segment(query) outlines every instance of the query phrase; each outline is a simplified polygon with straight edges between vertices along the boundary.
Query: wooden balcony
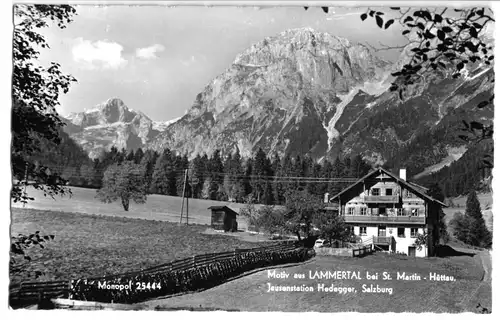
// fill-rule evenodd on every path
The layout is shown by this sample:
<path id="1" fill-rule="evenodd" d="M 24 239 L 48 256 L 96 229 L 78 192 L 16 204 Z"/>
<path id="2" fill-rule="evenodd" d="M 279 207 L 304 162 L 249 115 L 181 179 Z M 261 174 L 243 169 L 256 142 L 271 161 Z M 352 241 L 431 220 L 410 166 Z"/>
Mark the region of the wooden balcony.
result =
<path id="1" fill-rule="evenodd" d="M 363 199 L 365 203 L 400 203 L 401 201 L 401 197 L 398 195 L 393 195 L 391 196 L 364 196 L 364 199 Z"/>
<path id="2" fill-rule="evenodd" d="M 373 239 L 373 243 L 376 245 L 391 245 L 392 243 L 392 236 L 387 237 L 385 236 L 374 236 Z"/>
<path id="3" fill-rule="evenodd" d="M 426 224 L 426 216 L 386 216 L 364 215 L 343 215 L 345 222 L 352 223 L 391 223 L 410 224 L 414 224 L 419 225 Z"/>

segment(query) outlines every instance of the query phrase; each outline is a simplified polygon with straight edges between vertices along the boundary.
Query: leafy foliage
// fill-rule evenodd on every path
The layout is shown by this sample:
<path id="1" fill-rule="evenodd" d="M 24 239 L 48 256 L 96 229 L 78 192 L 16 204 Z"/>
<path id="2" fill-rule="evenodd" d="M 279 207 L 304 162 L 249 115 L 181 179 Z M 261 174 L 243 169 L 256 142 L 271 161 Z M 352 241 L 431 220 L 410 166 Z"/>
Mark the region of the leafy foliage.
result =
<path id="1" fill-rule="evenodd" d="M 140 165 L 136 165 L 133 161 L 126 161 L 120 165 L 111 165 L 106 171 L 103 180 L 103 187 L 97 191 L 97 198 L 106 203 L 111 203 L 119 199 L 120 199 L 125 211 L 128 211 L 130 200 L 132 200 L 136 203 L 141 204 L 145 203 L 147 198 L 144 177 L 144 170 Z"/>
<path id="2" fill-rule="evenodd" d="M 426 247 L 428 242 L 429 236 L 427 232 L 426 234 L 425 230 L 423 234 L 419 233 L 417 235 L 413 245 L 420 251 L 425 247 Z"/>
<path id="3" fill-rule="evenodd" d="M 54 62 L 48 67 L 41 66 L 36 62 L 40 54 L 39 49 L 50 48 L 40 30 L 49 26 L 49 19 L 62 29 L 69 23 L 76 12 L 74 8 L 68 5 L 25 5 L 15 4 L 14 9 L 12 94 L 12 124 L 11 128 L 12 134 L 11 156 L 12 170 L 14 181 L 11 191 L 11 199 L 15 202 L 21 202 L 25 203 L 34 199 L 26 194 L 26 186 L 29 182 L 35 188 L 43 191 L 46 196 L 71 194 L 70 190 L 64 187 L 65 181 L 54 168 L 50 169 L 46 164 L 40 163 L 39 155 L 45 152 L 44 147 L 51 147 L 61 151 L 57 147 L 61 142 L 61 128 L 63 124 L 57 113 L 56 108 L 59 104 L 58 100 L 60 93 L 67 93 L 72 82 L 77 81 L 72 76 L 62 73 L 60 64 Z M 32 260 L 27 252 L 31 248 L 35 247 L 44 248 L 42 243 L 54 239 L 54 235 L 41 235 L 38 231 L 27 236 L 21 234 L 11 239 L 11 251 L 10 270 L 11 274 L 22 271 L 25 266 L 16 262 L 17 257 L 21 256 L 28 261 Z M 39 270 L 34 272 L 36 277 L 42 274 Z"/>
<path id="4" fill-rule="evenodd" d="M 44 243 L 54 239 L 56 237 L 53 235 L 41 235 L 39 231 L 36 231 L 35 233 L 27 235 L 20 234 L 16 236 L 11 237 L 11 253 L 9 266 L 10 266 L 9 270 L 11 275 L 19 273 L 26 273 L 26 263 L 22 263 L 19 258 L 22 257 L 22 259 L 28 263 L 33 260 L 29 254 L 29 250 L 33 248 L 38 247 L 42 249 L 44 248 Z M 40 271 L 34 271 L 34 277 L 37 278 L 44 273 Z"/>
<path id="5" fill-rule="evenodd" d="M 258 210 L 257 215 L 257 220 L 255 224 L 259 230 L 262 230 L 266 232 L 270 235 L 277 234 L 281 236 L 287 232 L 286 220 L 284 214 L 283 209 L 272 207 L 274 206 L 263 206 Z"/>
<path id="6" fill-rule="evenodd" d="M 391 7 L 385 12 L 369 8 L 359 16 L 362 21 L 374 20 L 378 28 L 385 29 L 396 27 L 401 30 L 401 34 L 406 40 L 402 45 L 394 46 L 382 45 L 374 50 L 404 50 L 408 59 L 406 63 L 392 74 L 395 78 L 389 90 L 398 91 L 400 100 L 404 100 L 412 87 L 429 80 L 429 75 L 439 74 L 445 77 L 460 78 L 463 70 L 479 66 L 483 64 L 487 66 L 494 63 L 494 50 L 493 46 L 484 35 L 490 25 L 495 23 L 492 8 L 476 7 L 455 9 L 443 8 L 410 8 Z M 491 140 L 493 136 L 493 124 L 488 124 L 473 120 L 463 120 L 462 133 L 456 136 L 471 146 L 485 140 Z M 493 150 L 486 151 L 482 161 L 485 168 L 491 169 L 493 165 Z M 477 104 L 473 111 L 493 106 L 494 96 L 491 92 L 491 96 Z M 422 163 L 419 168 L 429 166 Z M 407 147 L 414 150 L 412 145 Z"/>
<path id="7" fill-rule="evenodd" d="M 37 48 L 49 48 L 48 44 L 39 30 L 49 26 L 49 20 L 53 21 L 60 28 L 65 28 L 76 12 L 74 8 L 68 5 L 14 5 L 13 55 L 12 94 L 12 156 L 11 156 L 13 175 L 18 182 L 13 185 L 11 196 L 14 202 L 26 202 L 33 199 L 28 196 L 22 186 L 21 180 L 34 180 L 33 187 L 42 190 L 48 195 L 66 194 L 70 191 L 63 186 L 65 181 L 57 174 L 50 171 L 47 167 L 37 164 L 30 156 L 41 151 L 39 140 L 43 139 L 56 144 L 60 143 L 59 129 L 63 124 L 56 111 L 60 93 L 67 93 L 72 82 L 76 81 L 72 76 L 62 73 L 60 64 L 53 62 L 47 68 L 36 63 L 40 53 Z"/>
<path id="8" fill-rule="evenodd" d="M 416 9 L 410 8 L 402 9 L 395 6 L 392 10 L 396 13 L 396 17 L 388 20 L 384 23 L 383 13 L 369 8 L 360 17 L 363 21 L 369 18 L 375 19 L 377 26 L 386 29 L 396 22 L 404 30 L 400 33 L 408 40 L 404 47 L 409 47 L 409 62 L 402 66 L 401 70 L 394 72 L 393 76 L 397 77 L 391 88 L 392 92 L 398 90 L 402 97 L 407 87 L 422 80 L 424 75 L 430 71 L 453 71 L 453 77 L 459 77 L 462 69 L 477 62 L 481 62 L 487 65 L 491 64 L 494 58 L 493 51 L 493 46 L 485 41 L 481 34 L 487 27 L 488 23 L 494 22 L 492 9 L 488 8 L 479 8 L 475 7 L 464 9 L 454 9 L 455 15 L 444 15 L 450 9 Z"/>
<path id="9" fill-rule="evenodd" d="M 289 191 L 286 195 L 285 212 L 284 210 L 285 229 L 289 232 L 296 235 L 300 242 L 302 233 L 306 238 L 310 236 L 312 231 L 312 226 L 315 219 L 315 215 L 323 209 L 323 204 L 315 197 L 305 191 Z"/>
<path id="10" fill-rule="evenodd" d="M 408 50 L 409 62 L 403 65 L 401 69 L 391 74 L 397 79 L 392 83 L 390 91 L 399 91 L 399 98 L 404 100 L 404 95 L 410 86 L 426 80 L 426 75 L 432 72 L 451 73 L 453 78 L 461 77 L 461 71 L 465 70 L 467 66 L 476 66 L 480 63 L 490 66 L 494 60 L 493 45 L 482 36 L 490 23 L 494 23 L 493 12 L 490 8 L 482 8 L 476 7 L 460 9 L 454 9 L 455 14 L 445 15 L 448 9 L 416 9 L 408 8 L 404 10 L 394 6 L 393 11 L 397 12 L 396 22 L 403 28 L 402 34 L 408 41 L 403 47 Z M 464 141 L 477 143 L 486 139 L 493 139 L 493 124 L 484 124 L 477 121 L 463 121 L 464 126 L 462 130 L 466 133 L 458 136 Z M 375 18 L 377 25 L 381 28 L 384 21 L 382 17 L 383 13 L 369 9 L 359 17 L 364 21 L 369 17 Z M 492 153 L 486 153 L 483 162 L 488 169 L 493 167 Z M 494 94 L 489 99 L 480 102 L 475 108 L 480 109 L 493 104 Z M 386 21 L 385 30 L 396 21 L 393 19 Z"/>
<path id="11" fill-rule="evenodd" d="M 343 216 L 338 215 L 330 213 L 326 211 L 321 210 L 316 215 L 314 224 L 320 229 L 319 236 L 324 239 L 329 243 L 334 243 L 332 242 L 336 240 L 341 241 L 347 241 L 351 239 L 353 235 L 350 228 L 346 225 Z"/>

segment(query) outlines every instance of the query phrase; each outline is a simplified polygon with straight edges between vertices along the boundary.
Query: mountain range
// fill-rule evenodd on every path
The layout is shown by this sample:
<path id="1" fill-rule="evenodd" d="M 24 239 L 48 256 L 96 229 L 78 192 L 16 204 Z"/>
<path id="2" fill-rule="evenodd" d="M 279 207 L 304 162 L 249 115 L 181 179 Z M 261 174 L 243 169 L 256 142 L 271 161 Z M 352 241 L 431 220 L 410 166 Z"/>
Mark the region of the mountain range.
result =
<path id="1" fill-rule="evenodd" d="M 66 124 L 63 130 L 71 136 L 77 143 L 81 145 L 91 158 L 98 158 L 104 150 L 109 150 L 111 146 L 115 146 L 119 149 L 134 150 L 140 148 L 145 148 L 163 131 L 172 123 L 178 119 L 164 122 L 157 122 L 152 120 L 142 112 L 128 108 L 122 100 L 118 98 L 112 98 L 92 109 L 77 113 L 73 113 L 63 119 Z"/>
<path id="2" fill-rule="evenodd" d="M 410 93 L 401 100 L 389 87 L 393 79 L 391 75 L 406 59 L 404 51 L 399 61 L 391 63 L 378 57 L 370 47 L 309 28 L 287 30 L 254 44 L 236 57 L 231 65 L 213 80 L 196 96 L 192 105 L 182 117 L 166 123 L 155 122 L 141 112 L 130 109 L 118 98 L 111 99 L 93 109 L 67 116 L 65 131 L 93 157 L 114 145 L 121 149 L 151 148 L 157 150 L 168 148 L 192 158 L 198 154 L 210 154 L 217 149 L 228 155 L 238 149 L 243 157 L 252 156 L 260 147 L 268 154 L 290 155 L 307 154 L 319 161 L 340 156 L 359 154 L 374 164 L 389 164 L 410 167 L 415 175 L 429 167 L 439 170 L 443 161 L 456 160 L 468 149 L 458 136 L 462 120 L 493 121 L 493 106 L 472 112 L 475 105 L 493 94 L 493 67 L 477 65 L 464 71 L 461 77 L 454 79 L 448 74 L 435 72 L 410 88 Z"/>

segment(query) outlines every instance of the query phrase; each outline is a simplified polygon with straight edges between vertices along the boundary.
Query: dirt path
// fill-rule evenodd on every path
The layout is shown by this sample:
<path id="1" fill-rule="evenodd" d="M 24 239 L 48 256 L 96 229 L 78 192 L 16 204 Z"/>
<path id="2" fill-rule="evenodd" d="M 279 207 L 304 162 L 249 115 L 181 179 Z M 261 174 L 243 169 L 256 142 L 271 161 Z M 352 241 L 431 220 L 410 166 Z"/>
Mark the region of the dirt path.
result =
<path id="1" fill-rule="evenodd" d="M 485 274 L 484 272 L 483 282 L 491 282 L 492 261 L 492 251 L 488 250 L 485 250 L 478 253 L 481 260 L 483 267 Z"/>
<path id="2" fill-rule="evenodd" d="M 480 299 L 480 298 L 491 294 L 491 288 L 492 284 L 491 282 L 492 260 L 492 252 L 488 250 L 484 250 L 480 251 L 471 249 L 459 248 L 460 251 L 472 253 L 476 254 L 475 258 L 480 260 L 484 273 L 482 281 L 477 283 L 477 287 L 469 294 L 464 295 L 460 303 L 464 311 L 474 308 L 479 311 L 478 307 L 479 307 L 477 300 L 479 300 L 481 304 L 481 307 L 485 307 L 491 310 L 491 306 L 489 303 L 485 303 L 485 299 Z"/>

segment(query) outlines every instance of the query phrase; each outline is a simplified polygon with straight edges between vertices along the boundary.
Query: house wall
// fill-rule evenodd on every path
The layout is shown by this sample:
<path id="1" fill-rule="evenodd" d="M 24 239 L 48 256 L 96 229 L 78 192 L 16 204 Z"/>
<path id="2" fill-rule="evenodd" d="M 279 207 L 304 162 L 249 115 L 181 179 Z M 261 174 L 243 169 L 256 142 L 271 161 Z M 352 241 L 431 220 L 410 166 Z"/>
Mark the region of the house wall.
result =
<path id="1" fill-rule="evenodd" d="M 411 228 L 417 228 L 417 233 L 423 234 L 425 227 L 410 226 L 386 226 L 386 236 L 393 236 L 396 244 L 394 251 L 409 254 L 409 250 L 408 247 L 413 246 L 416 238 L 411 237 Z M 356 236 L 361 236 L 362 241 L 366 241 L 373 237 L 378 237 L 378 225 L 354 225 L 354 232 Z M 430 254 L 427 246 L 423 246 L 421 250 L 416 249 L 416 257 L 424 257 Z M 398 228 L 402 228 L 404 227 L 405 231 L 405 237 L 398 237 Z M 366 235 L 360 235 L 360 227 L 366 227 Z"/>
<path id="2" fill-rule="evenodd" d="M 346 202 L 340 202 L 340 214 L 345 215 L 349 215 L 350 207 L 353 215 L 361 215 L 362 208 L 366 208 L 366 215 L 378 215 L 385 210 L 385 215 L 390 216 L 402 215 L 407 216 L 412 215 L 413 210 L 418 210 L 417 216 L 426 217 L 426 225 L 407 225 L 401 224 L 400 228 L 405 227 L 405 237 L 398 237 L 398 225 L 393 223 L 390 224 L 382 222 L 377 224 L 372 224 L 348 223 L 354 227 L 355 236 L 359 236 L 360 226 L 366 226 L 367 234 L 361 237 L 363 241 L 371 237 L 378 236 L 378 225 L 386 225 L 386 236 L 393 236 L 396 244 L 390 250 L 409 254 L 408 247 L 412 247 L 416 239 L 410 237 L 411 228 L 417 228 L 419 234 L 427 233 L 429 237 L 426 245 L 421 250 L 415 249 L 416 256 L 423 257 L 433 255 L 435 250 L 435 240 L 438 237 L 439 205 L 421 198 L 383 172 L 378 176 L 369 179 L 362 185 L 356 186 L 358 195 Z M 392 189 L 392 196 L 401 196 L 400 201 L 396 203 L 381 203 L 365 202 L 365 197 L 370 196 L 387 196 L 386 189 Z M 374 194 L 374 189 L 378 189 L 378 194 Z"/>
<path id="3" fill-rule="evenodd" d="M 401 187 L 396 181 L 386 181 L 384 182 L 379 182 L 370 187 L 365 186 L 365 190 L 360 192 L 359 195 L 353 198 L 344 205 L 342 207 L 344 213 L 349 214 L 349 208 L 353 208 L 353 214 L 357 215 L 361 214 L 361 208 L 366 208 L 367 215 L 378 215 L 380 211 L 379 207 L 381 205 L 386 208 L 386 214 L 389 216 L 393 216 L 397 215 L 397 210 L 401 209 L 408 215 L 410 215 L 413 209 L 417 209 L 419 216 L 426 216 L 426 210 L 425 201 L 410 192 L 405 188 Z M 364 196 L 373 196 L 373 189 L 378 189 L 382 196 L 386 195 L 386 189 L 392 189 L 392 195 L 402 195 L 402 204 L 388 204 L 364 203 Z"/>

